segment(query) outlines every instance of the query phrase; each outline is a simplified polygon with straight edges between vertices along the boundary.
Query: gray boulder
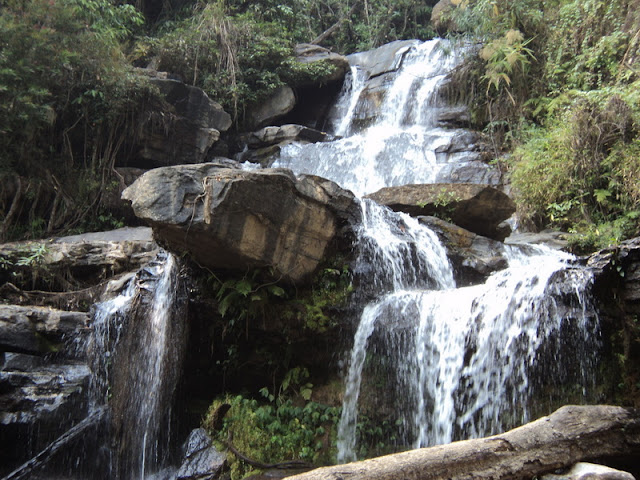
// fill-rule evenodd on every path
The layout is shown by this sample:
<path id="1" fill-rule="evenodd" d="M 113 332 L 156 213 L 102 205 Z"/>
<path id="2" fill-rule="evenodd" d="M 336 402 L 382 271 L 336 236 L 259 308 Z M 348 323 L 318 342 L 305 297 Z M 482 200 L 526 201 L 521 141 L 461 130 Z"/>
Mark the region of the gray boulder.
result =
<path id="1" fill-rule="evenodd" d="M 259 128 L 267 125 L 271 125 L 280 118 L 292 111 L 296 104 L 296 97 L 292 88 L 286 85 L 279 88 L 267 99 L 248 113 L 248 126 L 252 128 Z"/>
<path id="2" fill-rule="evenodd" d="M 455 184 L 431 184 L 407 185 L 396 187 L 387 187 L 367 196 L 378 203 L 387 206 L 393 210 L 404 212 L 413 216 L 438 216 L 479 235 L 501 241 L 510 233 L 510 227 L 501 224 L 513 214 L 516 208 L 514 203 L 505 193 L 491 186 L 478 184 L 453 183 Z"/>
<path id="3" fill-rule="evenodd" d="M 508 261 L 505 255 L 504 245 L 500 242 L 474 233 L 435 217 L 419 217 L 420 222 L 430 227 L 438 236 L 447 250 L 447 255 L 453 268 L 455 281 L 458 287 L 483 283 L 489 275 L 508 266 Z"/>
<path id="4" fill-rule="evenodd" d="M 319 131 L 302 125 L 287 124 L 280 126 L 269 126 L 246 135 L 243 139 L 249 148 L 259 148 L 279 144 L 286 142 L 296 141 L 314 143 L 328 140 L 328 135 L 324 132 Z"/>
<path id="5" fill-rule="evenodd" d="M 418 43 L 418 40 L 398 40 L 369 51 L 355 53 L 347 56 L 348 61 L 350 65 L 357 65 L 361 68 L 367 70 L 370 78 L 376 77 L 383 74 L 396 71 L 401 64 L 402 54 Z"/>
<path id="6" fill-rule="evenodd" d="M 212 441 L 204 429 L 200 428 L 191 431 L 184 447 L 184 454 L 182 462 L 176 475 L 176 479 L 181 480 L 216 480 L 228 467 L 225 453 L 220 452 L 213 446 Z"/>
<path id="7" fill-rule="evenodd" d="M 541 476 L 541 480 L 635 480 L 635 477 L 630 473 L 605 466 L 586 462 L 579 462 L 572 467 L 567 473 L 561 474 L 549 474 Z"/>
<path id="8" fill-rule="evenodd" d="M 32 355 L 43 355 L 65 351 L 73 351 L 72 341 L 85 336 L 88 329 L 89 315 L 83 312 L 70 312 L 44 307 L 34 307 L 11 305 L 0 305 L 0 350 L 5 351 L 26 353 Z"/>
<path id="9" fill-rule="evenodd" d="M 220 133 L 228 130 L 232 123 L 230 115 L 224 111 L 220 105 L 209 98 L 204 91 L 176 80 L 157 78 L 152 78 L 151 82 L 158 87 L 166 102 L 164 108 L 155 110 L 143 126 L 139 146 L 139 154 L 148 166 L 162 166 L 180 163 L 199 163 L 203 161 L 212 145 L 220 139 Z"/>
<path id="10" fill-rule="evenodd" d="M 231 168 L 215 163 L 160 168 L 149 171 L 123 192 L 123 198 L 130 201 L 137 216 L 152 224 L 155 237 L 175 252 L 189 252 L 200 265 L 212 268 L 241 269 L 260 267 L 274 267 L 276 277 L 294 282 L 301 281 L 315 271 L 354 205 L 353 195 L 329 181 L 315 177 L 303 177 L 300 181 L 287 169 L 270 169 L 250 171 Z"/>

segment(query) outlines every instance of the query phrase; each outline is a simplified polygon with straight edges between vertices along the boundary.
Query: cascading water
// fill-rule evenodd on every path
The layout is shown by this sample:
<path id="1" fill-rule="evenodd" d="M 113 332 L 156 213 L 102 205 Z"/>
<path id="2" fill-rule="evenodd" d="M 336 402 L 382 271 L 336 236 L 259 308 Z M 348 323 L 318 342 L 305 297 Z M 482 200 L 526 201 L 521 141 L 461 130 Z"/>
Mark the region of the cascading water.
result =
<path id="1" fill-rule="evenodd" d="M 346 82 L 347 88 L 338 103 L 333 127 L 335 134 L 344 137 L 329 143 L 303 144 L 295 143 L 283 148 L 274 166 L 290 168 L 295 172 L 318 175 L 332 180 L 359 195 L 371 193 L 383 187 L 417 183 L 449 182 L 454 175 L 459 182 L 469 180 L 461 170 L 470 164 L 475 165 L 485 183 L 493 183 L 496 177 L 478 161 L 478 154 L 468 131 L 455 128 L 441 128 L 435 114 L 444 105 L 438 94 L 438 87 L 444 83 L 450 70 L 462 61 L 462 52 L 446 40 L 436 40 L 417 45 L 409 50 L 398 52 L 398 59 L 402 58 L 402 66 L 389 87 L 374 123 L 363 129 L 358 129 L 358 111 L 365 108 L 369 101 L 361 94 L 366 90 L 367 72 L 353 66 Z"/>
<path id="2" fill-rule="evenodd" d="M 107 478 L 144 479 L 165 465 L 169 452 L 169 446 L 172 397 L 177 383 L 184 346 L 184 322 L 174 319 L 179 311 L 177 296 L 178 289 L 176 261 L 172 255 L 162 252 L 157 259 L 132 278 L 122 293 L 111 300 L 96 305 L 94 316 L 94 334 L 91 348 L 93 357 L 92 368 L 94 372 L 91 391 L 91 402 L 95 409 L 109 404 L 110 412 L 109 436 L 115 448 L 110 449 Z"/>
<path id="3" fill-rule="evenodd" d="M 339 462 L 357 459 L 359 401 L 376 395 L 376 409 L 386 411 L 387 422 L 396 428 L 392 438 L 398 448 L 419 447 L 494 433 L 529 420 L 537 404 L 545 403 L 544 378 L 553 378 L 553 383 L 581 385 L 581 395 L 593 384 L 593 354 L 598 344 L 597 317 L 586 296 L 591 280 L 587 272 L 574 264 L 572 256 L 540 247 L 503 247 L 509 267 L 490 276 L 484 284 L 457 289 L 445 251 L 434 233 L 414 219 L 362 201 L 363 224 L 358 234 L 358 260 L 355 268 L 361 294 L 366 300 L 357 328 L 347 370 L 343 410 L 338 433 Z M 343 137 L 333 142 L 308 145 L 294 144 L 284 148 L 276 165 L 293 169 L 297 173 L 309 173 L 329 178 L 361 195 L 390 185 L 462 181 L 460 165 L 475 161 L 473 144 L 464 152 L 451 146 L 454 138 L 473 136 L 462 130 L 440 127 L 435 113 L 441 105 L 438 90 L 451 68 L 460 62 L 460 56 L 447 41 L 433 40 L 399 52 L 397 58 L 400 67 L 385 96 L 374 123 L 359 129 L 359 110 L 369 108 L 360 97 L 367 89 L 367 76 L 355 65 L 336 111 L 343 115 L 334 124 L 335 133 Z M 375 383 L 384 383 L 384 396 L 375 393 Z M 492 178 L 488 168 L 479 183 Z"/>

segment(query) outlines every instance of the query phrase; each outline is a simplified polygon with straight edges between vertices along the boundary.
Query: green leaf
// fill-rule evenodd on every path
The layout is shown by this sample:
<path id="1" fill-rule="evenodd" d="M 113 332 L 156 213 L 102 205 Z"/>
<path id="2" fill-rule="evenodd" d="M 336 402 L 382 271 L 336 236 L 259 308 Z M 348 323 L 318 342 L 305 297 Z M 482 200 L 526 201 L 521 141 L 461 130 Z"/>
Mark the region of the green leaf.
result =
<path id="1" fill-rule="evenodd" d="M 253 289 L 251 283 L 246 279 L 242 279 L 237 282 L 235 286 L 235 290 L 242 295 L 246 297 Z"/>

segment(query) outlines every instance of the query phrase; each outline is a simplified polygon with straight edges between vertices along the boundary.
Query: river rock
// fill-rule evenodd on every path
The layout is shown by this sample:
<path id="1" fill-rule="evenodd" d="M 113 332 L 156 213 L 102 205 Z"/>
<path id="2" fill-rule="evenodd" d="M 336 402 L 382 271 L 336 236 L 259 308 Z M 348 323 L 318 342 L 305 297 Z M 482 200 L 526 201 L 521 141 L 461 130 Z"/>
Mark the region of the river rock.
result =
<path id="1" fill-rule="evenodd" d="M 176 480 L 213 480 L 219 478 L 222 472 L 228 469 L 226 455 L 218 451 L 212 443 L 211 439 L 203 428 L 199 428 L 192 430 L 185 444 L 183 459 L 176 475 Z"/>
<path id="2" fill-rule="evenodd" d="M 163 107 L 152 112 L 147 122 L 143 125 L 138 154 L 142 160 L 138 166 L 151 167 L 170 165 L 178 163 L 198 163 L 203 161 L 212 145 L 220 138 L 220 133 L 228 130 L 232 123 L 230 115 L 217 103 L 211 100 L 204 91 L 176 80 L 157 78 L 149 80 L 160 90 L 166 101 Z"/>
<path id="3" fill-rule="evenodd" d="M 556 250 L 565 250 L 568 246 L 568 240 L 569 234 L 561 231 L 544 230 L 540 232 L 524 232 L 514 233 L 505 239 L 505 244 L 518 245 L 523 245 L 530 244 L 543 245 Z"/>
<path id="4" fill-rule="evenodd" d="M 11 275 L 5 270 L 0 269 L 0 280 L 11 283 L 23 288 L 46 287 L 54 291 L 66 291 L 99 284 L 109 277 L 139 268 L 153 258 L 157 252 L 158 247 L 152 237 L 152 230 L 148 227 L 127 227 L 110 231 L 90 233 L 35 241 L 0 244 L 0 260 L 6 265 L 11 265 Z"/>
<path id="5" fill-rule="evenodd" d="M 70 312 L 44 307 L 35 307 L 11 305 L 0 305 L 0 347 L 2 351 L 26 353 L 33 355 L 42 355 L 72 350 L 74 345 L 68 345 L 75 340 L 82 339 L 86 334 L 89 318 L 89 314 L 82 312 Z"/>
<path id="6" fill-rule="evenodd" d="M 296 104 L 296 97 L 292 88 L 286 85 L 279 88 L 267 99 L 248 113 L 248 126 L 252 128 L 258 128 L 273 124 L 277 120 L 293 110 Z"/>
<path id="7" fill-rule="evenodd" d="M 302 125 L 287 124 L 280 126 L 269 126 L 245 136 L 244 140 L 249 148 L 257 148 L 294 141 L 313 143 L 320 142 L 328 140 L 328 134 Z"/>
<path id="8" fill-rule="evenodd" d="M 461 287 L 483 283 L 489 275 L 508 266 L 508 261 L 505 257 L 504 246 L 501 242 L 481 236 L 438 218 L 430 216 L 419 217 L 420 222 L 430 227 L 438 236 L 447 250 L 447 254 L 452 265 L 457 286 Z"/>
<path id="9" fill-rule="evenodd" d="M 396 71 L 400 66 L 403 53 L 409 50 L 410 47 L 417 44 L 418 40 L 398 40 L 369 51 L 355 53 L 347 56 L 348 61 L 350 65 L 357 65 L 361 68 L 367 70 L 370 78 L 376 77 L 383 74 Z"/>
<path id="10" fill-rule="evenodd" d="M 635 477 L 630 473 L 602 465 L 584 462 L 579 462 L 572 467 L 566 474 L 548 474 L 540 476 L 541 480 L 635 480 Z"/>
<path id="11" fill-rule="evenodd" d="M 152 225 L 155 237 L 175 252 L 189 252 L 200 265 L 210 268 L 241 269 L 264 267 L 274 267 L 276 276 L 294 282 L 300 281 L 315 271 L 355 203 L 351 193 L 326 180 L 309 176 L 298 179 L 287 169 L 269 169 L 250 171 L 230 168 L 214 163 L 161 168 L 149 171 L 123 192 L 123 198 L 131 201 L 135 214 Z"/>
<path id="12" fill-rule="evenodd" d="M 479 235 L 501 241 L 510 233 L 510 227 L 501 224 L 515 212 L 515 205 L 511 199 L 501 191 L 491 186 L 478 184 L 464 184 L 430 184 L 408 185 L 396 187 L 387 187 L 367 196 L 378 203 L 387 206 L 395 211 L 400 211 L 415 216 L 425 215 L 430 216 L 438 216 Z"/>

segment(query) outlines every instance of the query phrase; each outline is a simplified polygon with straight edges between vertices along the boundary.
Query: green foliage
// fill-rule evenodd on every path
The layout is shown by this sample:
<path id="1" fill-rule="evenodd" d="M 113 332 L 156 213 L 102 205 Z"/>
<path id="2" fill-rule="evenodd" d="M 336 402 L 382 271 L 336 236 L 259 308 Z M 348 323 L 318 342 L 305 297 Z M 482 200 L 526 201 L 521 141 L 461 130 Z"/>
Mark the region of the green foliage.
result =
<path id="1" fill-rule="evenodd" d="M 203 424 L 213 436 L 224 443 L 230 438 L 235 448 L 245 456 L 263 463 L 270 464 L 292 460 L 300 460 L 319 465 L 332 463 L 335 453 L 335 443 L 336 427 L 340 414 L 340 409 L 310 401 L 299 405 L 290 399 L 284 399 L 276 404 L 272 402 L 265 404 L 253 399 L 238 395 L 234 397 L 216 401 L 211 406 Z M 232 405 L 224 420 L 224 425 L 221 431 L 212 432 L 214 413 L 223 402 Z M 252 472 L 252 468 L 236 459 L 231 465 L 233 479 L 240 479 Z"/>
<path id="2" fill-rule="evenodd" d="M 278 88 L 286 84 L 294 86 L 301 81 L 323 77 L 334 68 L 330 64 L 311 65 L 295 62 L 293 55 L 293 42 L 291 34 L 283 24 L 259 19 L 249 11 L 234 15 L 221 1 L 204 5 L 196 9 L 193 16 L 170 26 L 156 38 L 145 38 L 139 45 L 136 51 L 145 58 L 156 57 L 159 69 L 170 71 L 180 76 L 187 82 L 202 88 L 213 98 L 217 100 L 240 121 L 246 107 L 265 99 Z"/>
<path id="3" fill-rule="evenodd" d="M 322 333 L 338 324 L 331 311 L 344 305 L 353 291 L 352 276 L 348 265 L 344 265 L 340 268 L 326 267 L 320 270 L 310 290 L 302 292 L 288 302 L 283 314 L 284 318 L 290 321 L 294 320 L 300 323 L 304 329 Z"/>
<path id="4" fill-rule="evenodd" d="M 527 133 L 523 143 L 516 151 L 511 163 L 511 180 L 516 192 L 521 215 L 527 220 L 539 226 L 550 224 L 555 227 L 567 229 L 579 235 L 574 240 L 575 247 L 581 249 L 606 246 L 638 233 L 637 220 L 640 215 L 640 192 L 638 188 L 640 141 L 637 125 L 640 118 L 640 104 L 637 92 L 637 84 L 615 89 L 609 88 L 587 92 L 570 92 L 549 103 L 550 114 L 544 127 L 531 128 Z"/>
<path id="5" fill-rule="evenodd" d="M 14 200 L 22 203 L 32 194 L 33 206 L 16 205 L 18 214 L 11 229 L 4 227 L 16 237 L 38 234 L 47 234 L 77 226 L 99 210 L 102 190 L 108 179 L 116 157 L 125 142 L 135 134 L 134 123 L 144 115 L 146 104 L 157 96 L 147 81 L 134 76 L 128 70 L 120 44 L 142 23 L 142 18 L 131 5 L 123 5 L 107 0 L 69 0 L 63 1 L 29 0 L 24 2 L 10 2 L 0 13 L 0 158 L 0 173 L 6 177 L 22 179 L 26 198 Z M 37 220 L 43 222 L 42 228 L 37 229 L 30 225 Z M 41 210 L 33 211 L 36 203 Z"/>
<path id="6" fill-rule="evenodd" d="M 629 43 L 629 35 L 620 29 L 625 18 L 620 13 L 625 10 L 626 2 L 622 0 L 603 2 L 597 0 L 579 1 L 562 2 L 561 7 L 555 11 L 550 11 L 549 16 L 553 26 L 544 53 L 547 59 L 545 71 L 550 89 L 557 92 L 569 89 L 578 89 L 585 90 L 602 87 L 616 79 L 621 72 L 621 62 Z"/>
<path id="7" fill-rule="evenodd" d="M 247 13 L 260 22 L 268 22 L 276 24 L 289 34 L 292 40 L 297 43 L 308 43 L 327 31 L 333 32 L 324 38 L 321 44 L 344 54 L 373 48 L 394 40 L 415 38 L 426 39 L 433 37 L 434 33 L 430 24 L 431 6 L 437 2 L 418 2 L 414 0 L 371 0 L 351 2 L 340 0 L 319 1 L 315 0 L 262 0 L 258 2 L 250 2 L 242 0 L 229 1 L 230 8 L 237 13 Z"/>
<path id="8" fill-rule="evenodd" d="M 230 278 L 222 281 L 214 275 L 210 277 L 215 293 L 215 297 L 218 302 L 218 313 L 224 318 L 229 318 L 229 327 L 233 328 L 236 323 L 240 324 L 244 322 L 247 328 L 250 321 L 254 321 L 265 314 L 265 310 L 276 300 L 286 298 L 287 294 L 285 290 L 274 282 L 261 283 L 262 273 L 258 268 L 250 273 L 239 278 Z"/>

